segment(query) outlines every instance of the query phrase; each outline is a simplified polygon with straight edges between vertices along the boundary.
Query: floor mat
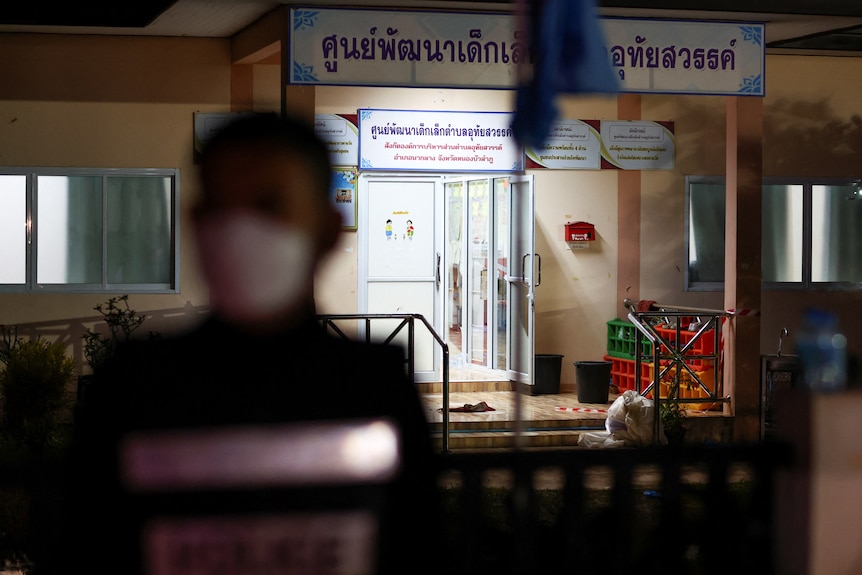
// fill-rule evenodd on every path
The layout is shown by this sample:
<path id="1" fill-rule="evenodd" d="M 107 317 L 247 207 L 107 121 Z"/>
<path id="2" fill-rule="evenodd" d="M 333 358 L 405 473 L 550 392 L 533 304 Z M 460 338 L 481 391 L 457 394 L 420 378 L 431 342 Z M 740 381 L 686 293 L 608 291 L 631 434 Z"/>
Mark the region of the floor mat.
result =
<path id="1" fill-rule="evenodd" d="M 468 403 L 461 406 L 455 407 L 450 406 L 449 409 L 450 412 L 476 412 L 497 411 L 492 407 L 491 407 L 484 401 L 476 404 L 470 404 Z M 442 412 L 444 408 L 438 408 L 438 411 Z"/>

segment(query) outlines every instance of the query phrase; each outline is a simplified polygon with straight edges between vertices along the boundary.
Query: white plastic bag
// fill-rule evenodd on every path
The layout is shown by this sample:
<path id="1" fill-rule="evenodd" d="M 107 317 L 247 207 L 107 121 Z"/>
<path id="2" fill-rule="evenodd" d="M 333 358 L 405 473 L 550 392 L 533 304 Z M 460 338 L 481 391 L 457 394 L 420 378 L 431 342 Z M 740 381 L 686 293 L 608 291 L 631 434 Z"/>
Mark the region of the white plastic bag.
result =
<path id="1" fill-rule="evenodd" d="M 654 402 L 632 390 L 627 390 L 616 398 L 608 409 L 604 432 L 589 432 L 581 434 L 578 439 L 578 446 L 593 448 L 599 448 L 648 445 L 653 442 Z"/>
<path id="2" fill-rule="evenodd" d="M 616 398 L 607 411 L 607 417 L 605 423 L 605 427 L 608 433 L 613 434 L 619 432 L 623 432 L 627 430 L 626 418 L 627 406 L 626 395 L 628 390 Z"/>
<path id="3" fill-rule="evenodd" d="M 628 446 L 636 446 L 647 445 L 653 443 L 654 402 L 650 399 L 644 397 L 632 390 L 627 390 L 616 399 L 608 410 L 608 416 L 606 420 L 606 428 L 615 440 L 623 441 Z"/>
<path id="4" fill-rule="evenodd" d="M 622 447 L 625 445 L 624 441 L 615 439 L 613 437 L 608 431 L 603 432 L 599 431 L 597 432 L 588 432 L 580 434 L 578 438 L 578 445 L 582 447 L 593 448 L 601 448 Z"/>

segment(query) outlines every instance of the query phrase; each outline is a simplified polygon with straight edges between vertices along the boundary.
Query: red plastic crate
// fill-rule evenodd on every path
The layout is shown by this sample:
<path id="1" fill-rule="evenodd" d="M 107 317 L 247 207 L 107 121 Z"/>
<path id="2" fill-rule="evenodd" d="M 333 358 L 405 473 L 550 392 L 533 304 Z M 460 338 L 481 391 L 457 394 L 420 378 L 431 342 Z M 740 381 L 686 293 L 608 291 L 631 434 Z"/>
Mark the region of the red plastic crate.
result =
<path id="1" fill-rule="evenodd" d="M 616 386 L 620 393 L 628 390 L 640 391 L 644 389 L 652 382 L 653 372 L 653 363 L 641 362 L 641 388 L 638 390 L 635 385 L 635 360 L 621 358 L 605 355 L 604 360 L 612 362 L 611 375 L 611 382 Z"/>

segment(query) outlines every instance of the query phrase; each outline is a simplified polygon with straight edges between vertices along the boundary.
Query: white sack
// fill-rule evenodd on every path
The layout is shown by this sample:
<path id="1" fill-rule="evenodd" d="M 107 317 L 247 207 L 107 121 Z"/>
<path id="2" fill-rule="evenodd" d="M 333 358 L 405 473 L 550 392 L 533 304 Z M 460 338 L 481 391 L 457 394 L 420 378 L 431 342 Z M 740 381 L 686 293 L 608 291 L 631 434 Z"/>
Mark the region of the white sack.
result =
<path id="1" fill-rule="evenodd" d="M 644 397 L 632 390 L 627 390 L 614 401 L 608 410 L 608 416 L 606 422 L 606 428 L 615 440 L 623 441 L 628 446 L 639 446 L 653 444 L 654 402 L 650 399 Z"/>

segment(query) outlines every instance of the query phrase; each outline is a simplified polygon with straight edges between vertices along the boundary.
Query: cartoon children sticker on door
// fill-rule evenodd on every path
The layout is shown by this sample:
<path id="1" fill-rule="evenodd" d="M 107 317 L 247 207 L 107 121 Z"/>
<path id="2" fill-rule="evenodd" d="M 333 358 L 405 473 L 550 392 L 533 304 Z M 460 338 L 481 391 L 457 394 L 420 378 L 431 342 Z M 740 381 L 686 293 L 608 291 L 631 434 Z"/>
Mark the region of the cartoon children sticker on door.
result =
<path id="1" fill-rule="evenodd" d="M 402 240 L 413 240 L 415 232 L 414 225 L 412 219 L 408 219 L 404 220 L 402 217 L 409 212 L 404 211 L 392 212 L 396 219 L 394 223 L 392 218 L 386 219 L 384 231 L 387 241 Z M 399 233 L 397 230 L 404 230 Z"/>

